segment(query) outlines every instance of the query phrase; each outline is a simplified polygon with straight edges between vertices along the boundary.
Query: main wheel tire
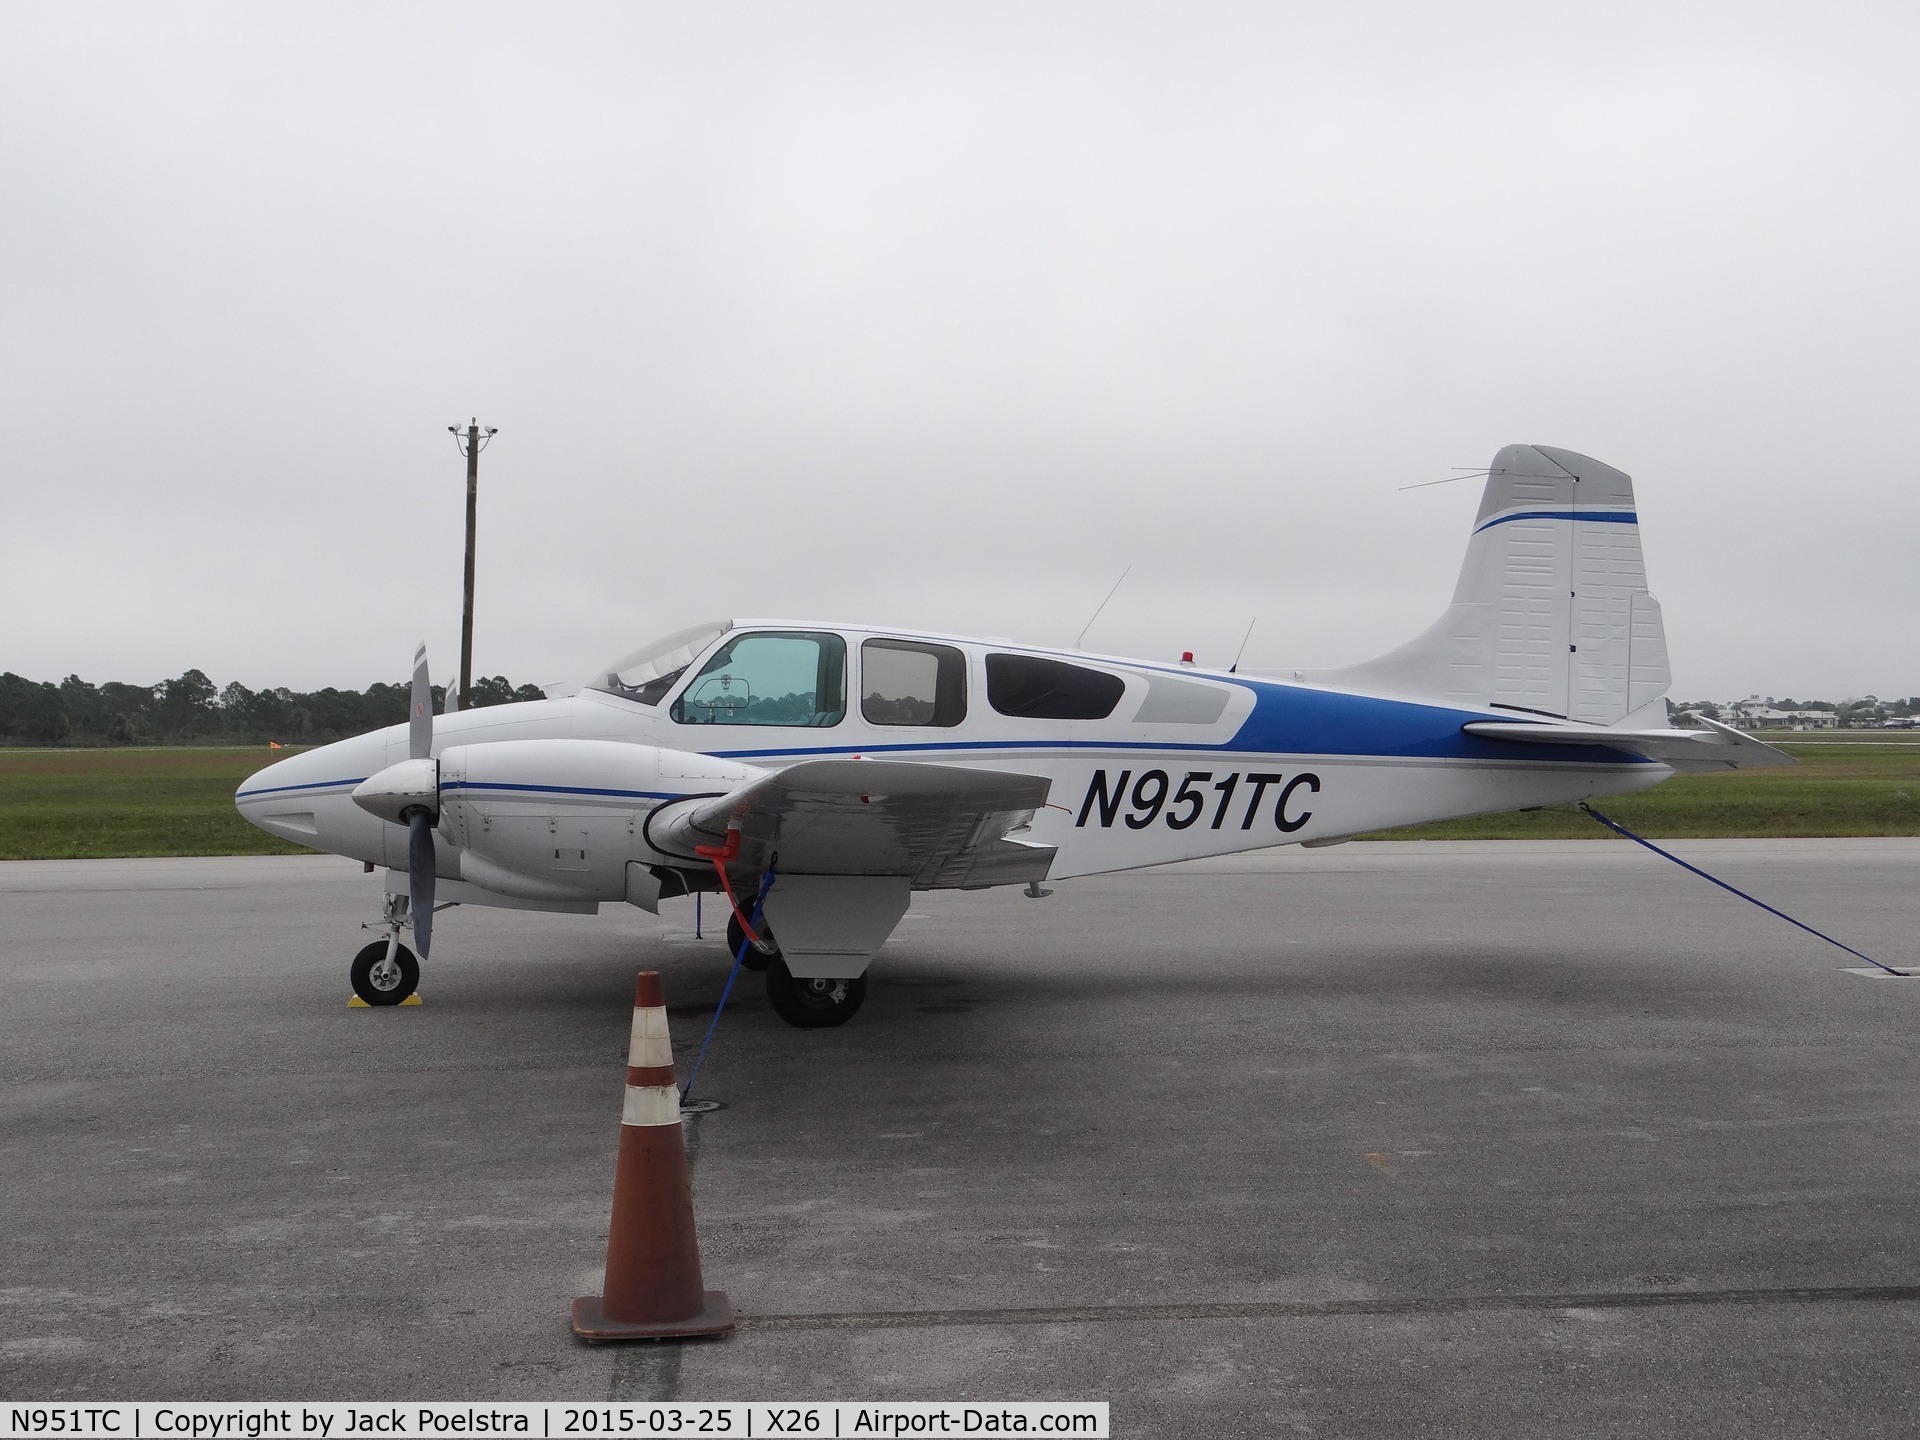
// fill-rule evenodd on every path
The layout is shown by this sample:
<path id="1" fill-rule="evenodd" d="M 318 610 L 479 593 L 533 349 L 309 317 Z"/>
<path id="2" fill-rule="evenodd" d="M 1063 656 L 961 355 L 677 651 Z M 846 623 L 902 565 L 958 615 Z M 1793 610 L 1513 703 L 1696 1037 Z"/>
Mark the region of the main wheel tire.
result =
<path id="1" fill-rule="evenodd" d="M 850 979 L 798 979 L 792 975 L 784 959 L 773 958 L 766 969 L 767 994 L 773 1009 L 789 1024 L 802 1028 L 822 1028 L 844 1024 L 857 1012 L 863 1002 L 867 987 L 865 975 Z"/>
<path id="2" fill-rule="evenodd" d="M 772 960 L 779 958 L 780 952 L 763 917 L 756 929 L 763 943 L 758 945 L 748 943 L 743 963 L 748 970 L 759 972 L 767 971 Z M 746 942 L 746 936 L 737 914 L 730 911 L 727 923 L 728 952 L 730 958 L 740 956 L 742 944 Z"/>
<path id="3" fill-rule="evenodd" d="M 387 963 L 389 941 L 379 940 L 365 946 L 355 957 L 350 968 L 350 982 L 355 993 L 367 1006 L 391 1006 L 401 1004 L 416 991 L 420 977 L 420 969 L 417 959 L 405 945 L 395 946 L 392 964 Z"/>

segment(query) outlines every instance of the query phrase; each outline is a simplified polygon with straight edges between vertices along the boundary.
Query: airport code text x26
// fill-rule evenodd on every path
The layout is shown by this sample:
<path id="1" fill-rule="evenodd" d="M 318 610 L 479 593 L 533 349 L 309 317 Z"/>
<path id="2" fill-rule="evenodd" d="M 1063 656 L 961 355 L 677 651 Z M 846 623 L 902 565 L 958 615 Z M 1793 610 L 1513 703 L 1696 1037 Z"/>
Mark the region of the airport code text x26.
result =
<path id="1" fill-rule="evenodd" d="M 1105 1401 L 819 1402 L 466 1403 L 344 1403 L 276 1401 L 240 1403 L 8 1403 L 0 1413 L 0 1440 L 276 1440 L 335 1440 L 351 1436 L 417 1437 L 522 1436 L 551 1440 L 714 1436 L 738 1440 L 762 1440 L 766 1437 L 826 1437 L 1061 1436 L 1108 1440 L 1110 1407 Z"/>

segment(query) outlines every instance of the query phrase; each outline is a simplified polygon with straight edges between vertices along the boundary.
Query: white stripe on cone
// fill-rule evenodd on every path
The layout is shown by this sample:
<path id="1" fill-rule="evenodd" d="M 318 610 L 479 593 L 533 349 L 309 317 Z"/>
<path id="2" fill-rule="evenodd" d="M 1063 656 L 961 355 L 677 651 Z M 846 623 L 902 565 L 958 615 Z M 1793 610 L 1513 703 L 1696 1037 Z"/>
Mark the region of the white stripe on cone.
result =
<path id="1" fill-rule="evenodd" d="M 629 1086 L 625 1090 L 622 1118 L 622 1125 L 639 1126 L 659 1126 L 677 1124 L 680 1118 L 679 1095 L 676 1086 Z"/>
<path id="2" fill-rule="evenodd" d="M 661 1007 L 636 1007 L 633 1015 L 628 1063 L 629 1067 L 650 1067 L 669 1066 L 673 1063 L 666 1010 Z"/>

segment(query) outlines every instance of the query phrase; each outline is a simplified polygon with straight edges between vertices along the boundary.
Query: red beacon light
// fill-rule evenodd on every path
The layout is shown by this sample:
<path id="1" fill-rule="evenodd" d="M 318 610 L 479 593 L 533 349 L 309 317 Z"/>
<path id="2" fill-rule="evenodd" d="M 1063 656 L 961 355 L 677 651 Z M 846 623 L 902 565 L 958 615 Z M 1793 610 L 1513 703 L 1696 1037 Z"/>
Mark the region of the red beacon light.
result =
<path id="1" fill-rule="evenodd" d="M 1193 651 L 1183 651 L 1179 662 L 1183 665 L 1192 665 L 1195 663 Z"/>

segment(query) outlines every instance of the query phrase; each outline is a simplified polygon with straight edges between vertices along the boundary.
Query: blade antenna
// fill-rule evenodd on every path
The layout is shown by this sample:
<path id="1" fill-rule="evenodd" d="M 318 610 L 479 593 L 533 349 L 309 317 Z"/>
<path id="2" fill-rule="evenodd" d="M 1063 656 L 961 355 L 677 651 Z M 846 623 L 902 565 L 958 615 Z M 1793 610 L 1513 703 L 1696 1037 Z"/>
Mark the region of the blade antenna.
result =
<path id="1" fill-rule="evenodd" d="M 1250 620 L 1250 621 L 1240 646 L 1236 653 L 1233 661 L 1229 668 L 1229 674 L 1237 673 L 1238 663 L 1243 654 L 1254 627 L 1257 623 L 1257 615 Z"/>
<path id="2" fill-rule="evenodd" d="M 1118 590 L 1132 568 L 1130 563 L 1107 594 L 1076 638 L 1074 649 L 1079 650 L 1086 634 Z"/>

